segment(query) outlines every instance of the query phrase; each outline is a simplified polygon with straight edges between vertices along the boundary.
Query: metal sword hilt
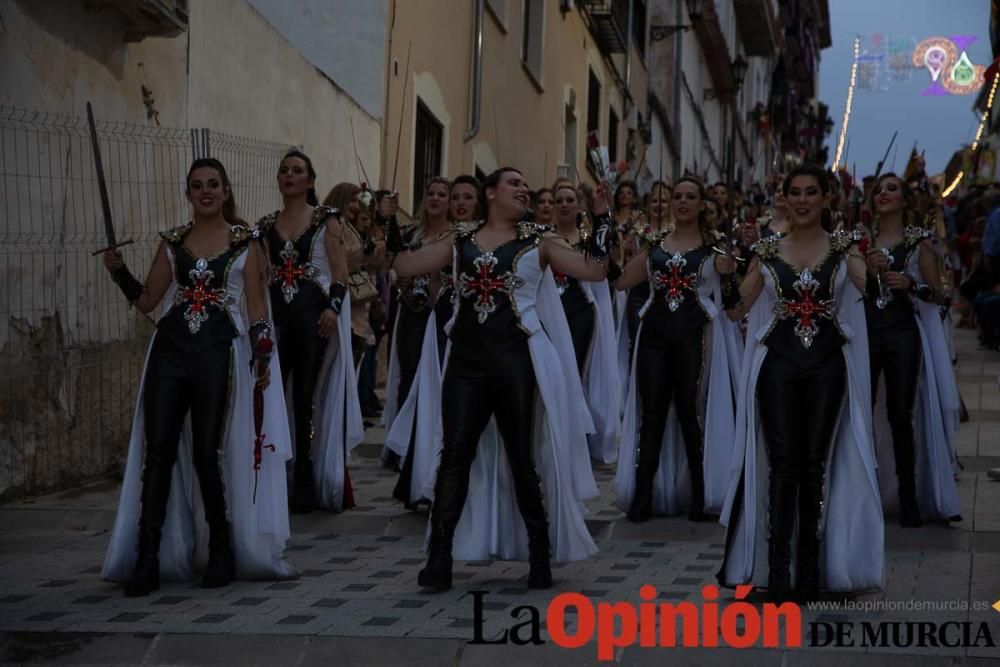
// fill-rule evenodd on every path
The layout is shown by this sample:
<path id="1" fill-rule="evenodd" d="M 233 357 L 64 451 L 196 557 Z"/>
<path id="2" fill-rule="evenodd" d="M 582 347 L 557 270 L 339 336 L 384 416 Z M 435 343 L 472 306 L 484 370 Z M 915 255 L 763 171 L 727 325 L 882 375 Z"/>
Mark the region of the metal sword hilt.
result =
<path id="1" fill-rule="evenodd" d="M 95 257 L 106 252 L 110 250 L 114 250 L 135 243 L 134 239 L 128 239 L 128 240 L 102 248 L 93 252 L 92 253 L 92 257 Z"/>

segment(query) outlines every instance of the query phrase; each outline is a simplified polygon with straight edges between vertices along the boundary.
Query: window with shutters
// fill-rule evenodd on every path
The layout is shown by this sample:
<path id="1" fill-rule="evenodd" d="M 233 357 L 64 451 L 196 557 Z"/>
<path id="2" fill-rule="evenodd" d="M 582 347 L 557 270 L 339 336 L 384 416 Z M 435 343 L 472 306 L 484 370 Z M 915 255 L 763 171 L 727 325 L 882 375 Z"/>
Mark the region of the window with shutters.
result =
<path id="1" fill-rule="evenodd" d="M 414 213 L 419 210 L 426 189 L 432 178 L 441 174 L 443 139 L 443 127 L 418 97 L 416 113 L 415 136 L 415 155 L 413 173 L 413 209 Z"/>

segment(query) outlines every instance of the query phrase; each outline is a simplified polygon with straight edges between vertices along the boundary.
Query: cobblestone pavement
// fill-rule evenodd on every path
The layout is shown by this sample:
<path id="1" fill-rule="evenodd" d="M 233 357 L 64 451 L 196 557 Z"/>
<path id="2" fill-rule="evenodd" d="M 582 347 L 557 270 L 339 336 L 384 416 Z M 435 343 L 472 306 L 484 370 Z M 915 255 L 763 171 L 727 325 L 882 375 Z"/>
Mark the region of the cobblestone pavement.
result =
<path id="1" fill-rule="evenodd" d="M 0 661 L 94 664 L 586 664 L 598 662 L 594 643 L 572 651 L 553 646 L 473 645 L 473 590 L 485 590 L 483 632 L 488 639 L 528 617 L 523 604 L 539 608 L 543 627 L 546 606 L 557 592 L 578 591 L 596 601 L 638 603 L 638 587 L 651 583 L 662 602 L 701 601 L 701 587 L 714 581 L 723 551 L 723 528 L 713 524 L 691 524 L 682 518 L 660 519 L 635 527 L 612 506 L 613 467 L 597 468 L 602 495 L 591 504 L 589 526 L 601 549 L 597 558 L 555 567 L 555 591 L 530 591 L 525 587 L 527 564 L 494 561 L 455 563 L 455 588 L 438 596 L 420 592 L 416 582 L 427 515 L 404 511 L 390 496 L 395 474 L 378 466 L 381 432 L 373 428 L 355 456 L 352 472 L 360 507 L 338 515 L 322 513 L 295 517 L 287 557 L 301 573 L 299 580 L 283 582 L 238 582 L 224 589 L 202 590 L 193 584 L 165 584 L 149 598 L 123 599 L 120 587 L 100 580 L 100 570 L 117 502 L 117 482 L 106 481 L 58 494 L 0 506 Z M 1000 483 L 987 479 L 986 470 L 1000 465 L 1000 354 L 977 350 L 971 333 L 961 332 L 958 376 L 970 418 L 958 435 L 958 451 L 965 468 L 959 483 L 965 520 L 957 526 L 931 525 L 919 530 L 901 530 L 893 519 L 888 520 L 886 590 L 856 600 L 876 604 L 901 604 L 911 600 L 957 605 L 979 601 L 986 609 L 803 610 L 804 634 L 810 621 L 891 621 L 972 622 L 973 636 L 985 621 L 994 642 L 1000 643 L 1000 613 L 987 608 L 1000 597 Z M 1000 648 L 933 647 L 761 649 L 618 649 L 614 660 L 623 665 L 655 664 L 679 659 L 686 664 L 832 665 L 846 659 L 857 665 L 892 663 L 916 665 L 997 664 Z"/>

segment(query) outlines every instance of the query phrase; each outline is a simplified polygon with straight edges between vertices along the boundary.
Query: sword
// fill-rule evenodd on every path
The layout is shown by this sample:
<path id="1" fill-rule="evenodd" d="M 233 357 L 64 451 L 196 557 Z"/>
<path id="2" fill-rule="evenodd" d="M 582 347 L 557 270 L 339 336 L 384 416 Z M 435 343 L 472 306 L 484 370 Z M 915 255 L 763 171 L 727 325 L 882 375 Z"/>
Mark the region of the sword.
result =
<path id="1" fill-rule="evenodd" d="M 875 275 L 879 294 L 875 301 L 876 308 L 884 311 L 892 297 L 891 293 L 885 286 L 880 273 Z M 874 231 L 873 222 L 870 218 L 865 222 L 865 213 L 869 213 L 871 200 L 874 195 L 875 187 L 874 185 L 865 200 L 865 206 L 862 215 L 862 221 L 868 229 L 868 233 L 873 243 L 876 237 Z M 898 129 L 893 135 L 882 158 L 877 164 L 874 178 L 876 182 L 879 177 L 898 134 Z M 882 248 L 883 255 L 888 249 Z"/>
<path id="2" fill-rule="evenodd" d="M 406 101 L 406 93 L 408 82 L 410 67 L 410 58 L 412 46 L 412 40 L 408 46 L 407 58 L 406 61 L 405 74 L 401 105 L 399 126 L 397 134 L 397 144 L 395 154 L 392 182 L 390 189 L 394 196 L 398 195 L 396 188 L 396 180 L 399 162 L 399 152 L 401 144 L 401 137 Z"/>
<path id="3" fill-rule="evenodd" d="M 132 238 L 120 244 L 116 242 L 116 236 L 111 211 L 108 192 L 105 178 L 97 133 L 91 104 L 88 100 L 86 106 L 89 130 L 95 163 L 95 170 L 97 177 L 105 230 L 108 246 L 91 254 L 93 256 L 128 245 L 134 242 Z"/>

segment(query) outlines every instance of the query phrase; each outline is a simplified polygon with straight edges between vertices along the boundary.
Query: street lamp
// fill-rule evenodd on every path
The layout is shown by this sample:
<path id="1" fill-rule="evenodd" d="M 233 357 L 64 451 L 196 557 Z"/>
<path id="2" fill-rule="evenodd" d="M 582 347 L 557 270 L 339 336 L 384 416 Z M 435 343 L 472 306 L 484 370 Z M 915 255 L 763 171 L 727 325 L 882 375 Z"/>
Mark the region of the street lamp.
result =
<path id="1" fill-rule="evenodd" d="M 742 55 L 738 55 L 736 59 L 731 64 L 734 85 L 731 92 L 738 92 L 742 86 L 749 64 Z M 706 100 L 718 99 L 718 91 L 708 88 L 703 90 L 703 99 Z"/>
<path id="2" fill-rule="evenodd" d="M 739 90 L 742 86 L 749 64 L 742 55 L 738 55 L 731 65 L 736 90 Z"/>

